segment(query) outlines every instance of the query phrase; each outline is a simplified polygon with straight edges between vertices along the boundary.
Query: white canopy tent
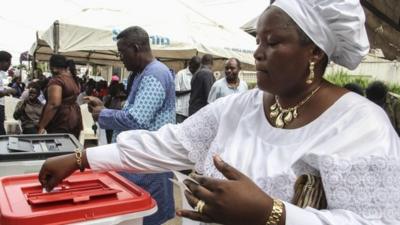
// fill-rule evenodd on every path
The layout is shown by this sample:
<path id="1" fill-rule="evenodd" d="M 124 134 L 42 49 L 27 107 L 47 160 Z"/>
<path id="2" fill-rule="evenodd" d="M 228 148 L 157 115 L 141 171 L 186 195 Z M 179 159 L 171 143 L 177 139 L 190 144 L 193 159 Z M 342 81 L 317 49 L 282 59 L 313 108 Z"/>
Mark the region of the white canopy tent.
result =
<path id="1" fill-rule="evenodd" d="M 243 25 L 242 24 L 241 29 L 248 33 L 253 35 L 254 37 L 256 33 L 256 28 L 259 16 L 258 16 L 254 18 Z"/>
<path id="2" fill-rule="evenodd" d="M 129 1 L 129 5 L 114 9 L 105 8 L 85 9 L 70 18 L 60 20 L 55 22 L 46 31 L 37 33 L 37 40 L 29 51 L 38 60 L 48 60 L 52 53 L 57 52 L 82 63 L 88 62 L 107 65 L 122 65 L 117 57 L 116 36 L 122 30 L 130 26 L 137 25 L 142 27 L 149 33 L 151 46 L 155 56 L 164 60 L 177 60 L 188 59 L 195 55 L 211 54 L 217 58 L 237 57 L 247 68 L 253 68 L 254 63 L 253 52 L 256 46 L 254 37 L 237 28 L 226 27 L 209 18 L 199 11 L 194 2 L 187 0 L 170 0 L 164 1 L 150 0 L 144 1 L 135 0 Z"/>

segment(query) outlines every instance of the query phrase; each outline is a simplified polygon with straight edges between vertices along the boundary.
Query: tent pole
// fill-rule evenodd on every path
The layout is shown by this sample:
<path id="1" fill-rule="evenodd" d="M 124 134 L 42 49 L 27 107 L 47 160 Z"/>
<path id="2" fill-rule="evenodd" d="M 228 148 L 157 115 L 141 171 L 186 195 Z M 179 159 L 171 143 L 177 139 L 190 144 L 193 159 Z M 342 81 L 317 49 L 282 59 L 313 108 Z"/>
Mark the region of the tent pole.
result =
<path id="1" fill-rule="evenodd" d="M 34 72 L 35 72 L 37 66 L 36 63 L 36 54 L 37 50 L 39 47 L 36 47 L 34 51 L 33 50 L 32 63 L 31 61 L 32 65 L 30 72 L 31 70 L 31 75 L 32 73 L 34 78 L 35 76 Z M 39 43 L 38 31 L 36 31 L 36 42 L 38 46 L 39 46 L 39 45 L 38 41 Z"/>
<path id="2" fill-rule="evenodd" d="M 53 25 L 53 37 L 54 45 L 53 52 L 54 54 L 58 54 L 59 52 L 59 22 L 60 21 L 56 20 Z"/>

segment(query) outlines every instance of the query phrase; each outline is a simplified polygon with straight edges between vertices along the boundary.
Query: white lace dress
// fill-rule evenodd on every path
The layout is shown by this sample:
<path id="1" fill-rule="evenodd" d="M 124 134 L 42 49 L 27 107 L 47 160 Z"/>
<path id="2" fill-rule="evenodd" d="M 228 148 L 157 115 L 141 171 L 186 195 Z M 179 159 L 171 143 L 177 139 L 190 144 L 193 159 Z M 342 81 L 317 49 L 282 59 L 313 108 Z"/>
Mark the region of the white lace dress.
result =
<path id="1" fill-rule="evenodd" d="M 268 194 L 285 201 L 287 225 L 313 224 L 350 225 L 365 224 L 400 224 L 400 142 L 384 111 L 366 99 L 354 93 L 347 93 L 314 121 L 298 129 L 279 129 L 271 126 L 265 118 L 262 102 L 262 91 L 254 90 L 220 99 L 204 108 L 180 125 L 166 125 L 156 132 L 142 131 L 129 131 L 121 133 L 117 139 L 117 143 L 88 149 L 87 154 L 91 169 L 98 170 L 163 171 L 168 170 L 181 170 L 195 167 L 197 171 L 208 176 L 222 178 L 221 174 L 216 170 L 212 162 L 212 156 L 218 154 L 227 162 L 248 176 Z M 294 191 L 294 183 L 297 177 L 306 173 L 318 174 L 322 177 L 328 204 L 328 210 L 317 210 L 310 208 L 302 209 L 290 204 Z"/>

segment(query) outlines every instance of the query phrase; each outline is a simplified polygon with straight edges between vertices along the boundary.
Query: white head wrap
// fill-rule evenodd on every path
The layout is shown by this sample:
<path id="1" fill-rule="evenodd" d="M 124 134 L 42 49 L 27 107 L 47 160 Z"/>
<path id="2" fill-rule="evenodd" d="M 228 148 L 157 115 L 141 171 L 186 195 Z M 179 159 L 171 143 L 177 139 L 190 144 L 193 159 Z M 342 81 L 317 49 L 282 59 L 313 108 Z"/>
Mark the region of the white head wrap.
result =
<path id="1" fill-rule="evenodd" d="M 369 43 L 365 27 L 365 14 L 359 0 L 276 0 L 272 5 L 280 8 L 287 13 L 310 38 L 312 41 L 326 53 L 330 60 L 349 69 L 355 69 L 369 50 Z"/>

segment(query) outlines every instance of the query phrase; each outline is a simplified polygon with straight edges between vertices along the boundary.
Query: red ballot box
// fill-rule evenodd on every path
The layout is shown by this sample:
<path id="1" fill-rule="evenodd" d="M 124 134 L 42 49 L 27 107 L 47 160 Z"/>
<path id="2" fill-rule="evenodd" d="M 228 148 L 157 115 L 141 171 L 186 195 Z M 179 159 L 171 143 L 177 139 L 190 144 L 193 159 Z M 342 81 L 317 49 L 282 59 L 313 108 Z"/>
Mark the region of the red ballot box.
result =
<path id="1" fill-rule="evenodd" d="M 142 224 L 143 217 L 150 215 L 158 210 L 155 200 L 151 198 L 150 194 L 139 187 L 131 183 L 121 176 L 114 172 L 95 173 L 88 171 L 82 173 L 78 172 L 67 178 L 50 193 L 44 193 L 36 174 L 2 177 L 0 181 L 0 225 L 19 225 L 26 224 L 33 225 L 84 224 L 108 225 L 117 224 L 121 225 L 124 224 Z"/>

